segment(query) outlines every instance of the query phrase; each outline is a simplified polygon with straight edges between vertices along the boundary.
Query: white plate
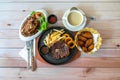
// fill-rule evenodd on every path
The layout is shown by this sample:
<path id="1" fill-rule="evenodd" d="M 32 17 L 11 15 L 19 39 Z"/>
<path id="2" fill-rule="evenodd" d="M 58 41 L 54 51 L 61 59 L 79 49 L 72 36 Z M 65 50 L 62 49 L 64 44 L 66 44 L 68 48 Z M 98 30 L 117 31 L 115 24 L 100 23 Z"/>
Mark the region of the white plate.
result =
<path id="1" fill-rule="evenodd" d="M 20 26 L 19 32 L 19 36 L 21 40 L 26 41 L 28 41 L 34 39 L 41 34 L 42 31 L 39 31 L 35 34 L 31 36 L 26 37 L 22 35 L 20 30 L 21 30 L 23 24 L 30 15 L 30 14 L 27 16 L 26 17 L 22 22 Z M 43 9 L 39 9 L 41 10 L 35 10 L 35 12 L 42 12 L 44 14 L 46 22 L 47 20 L 48 13 Z"/>
<path id="2" fill-rule="evenodd" d="M 62 20 L 64 25 L 68 30 L 73 31 L 79 31 L 79 30 L 84 28 L 86 24 L 87 19 L 84 12 L 83 11 L 79 11 L 83 14 L 84 19 L 83 23 L 79 26 L 75 27 L 72 27 L 68 25 L 66 19 L 64 19 L 64 18 L 69 10 L 67 10 L 64 14 Z"/>

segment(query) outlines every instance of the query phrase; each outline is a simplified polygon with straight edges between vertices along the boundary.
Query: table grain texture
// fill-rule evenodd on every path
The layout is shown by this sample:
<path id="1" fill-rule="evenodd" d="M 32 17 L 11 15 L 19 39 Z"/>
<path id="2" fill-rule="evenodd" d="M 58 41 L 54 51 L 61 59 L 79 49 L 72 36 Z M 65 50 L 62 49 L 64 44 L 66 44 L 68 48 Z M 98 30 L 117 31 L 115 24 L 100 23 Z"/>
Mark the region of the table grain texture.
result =
<path id="1" fill-rule="evenodd" d="M 120 80 L 120 0 L 15 0 L 0 0 L 0 80 Z M 89 20 L 87 24 L 87 27 L 91 27 L 99 31 L 103 39 L 102 45 L 100 49 L 98 51 L 91 55 L 82 54 L 82 52 L 76 60 L 71 61 L 71 62 L 64 65 L 60 65 L 58 66 L 47 64 L 43 62 L 39 61 L 37 61 L 38 68 L 35 72 L 29 71 L 27 70 L 26 65 L 27 65 L 25 61 L 18 55 L 19 51 L 23 48 L 25 43 L 21 41 L 18 34 L 18 30 L 22 21 L 30 12 L 34 10 L 43 8 L 47 10 L 50 15 L 52 13 L 57 15 L 58 19 L 58 21 L 55 25 L 63 26 L 62 19 L 62 17 L 65 11 L 71 7 L 72 7 L 75 6 L 81 9 L 85 12 L 87 16 L 89 16 L 93 20 Z"/>

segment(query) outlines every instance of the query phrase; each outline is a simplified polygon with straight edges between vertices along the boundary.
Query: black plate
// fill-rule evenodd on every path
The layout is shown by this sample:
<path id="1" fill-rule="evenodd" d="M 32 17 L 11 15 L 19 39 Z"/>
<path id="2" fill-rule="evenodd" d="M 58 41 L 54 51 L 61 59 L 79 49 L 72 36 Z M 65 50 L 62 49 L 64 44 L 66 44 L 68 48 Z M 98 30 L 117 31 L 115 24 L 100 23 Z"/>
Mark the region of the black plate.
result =
<path id="1" fill-rule="evenodd" d="M 62 64 L 67 62 L 75 55 L 76 51 L 76 47 L 75 47 L 72 49 L 70 49 L 70 53 L 68 57 L 63 58 L 59 59 L 55 59 L 51 57 L 50 53 L 46 54 L 44 54 L 40 52 L 40 48 L 44 45 L 45 45 L 43 41 L 47 35 L 49 32 L 50 34 L 50 31 L 54 29 L 58 29 L 59 30 L 64 29 L 65 33 L 68 33 L 73 39 L 74 41 L 74 37 L 72 33 L 68 30 L 64 28 L 59 26 L 60 27 L 51 27 L 46 30 L 43 32 L 42 33 L 39 39 L 38 44 L 38 50 L 41 57 L 46 61 L 51 64 L 57 65 Z"/>

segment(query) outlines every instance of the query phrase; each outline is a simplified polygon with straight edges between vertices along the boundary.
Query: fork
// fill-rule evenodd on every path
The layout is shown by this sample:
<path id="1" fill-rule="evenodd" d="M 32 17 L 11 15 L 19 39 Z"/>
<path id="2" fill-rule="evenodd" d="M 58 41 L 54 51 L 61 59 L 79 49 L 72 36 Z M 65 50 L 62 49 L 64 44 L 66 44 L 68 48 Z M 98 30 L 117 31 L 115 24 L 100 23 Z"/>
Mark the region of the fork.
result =
<path id="1" fill-rule="evenodd" d="M 28 53 L 28 59 L 27 68 L 30 69 L 30 51 L 31 45 L 31 41 L 26 41 L 26 46 Z"/>

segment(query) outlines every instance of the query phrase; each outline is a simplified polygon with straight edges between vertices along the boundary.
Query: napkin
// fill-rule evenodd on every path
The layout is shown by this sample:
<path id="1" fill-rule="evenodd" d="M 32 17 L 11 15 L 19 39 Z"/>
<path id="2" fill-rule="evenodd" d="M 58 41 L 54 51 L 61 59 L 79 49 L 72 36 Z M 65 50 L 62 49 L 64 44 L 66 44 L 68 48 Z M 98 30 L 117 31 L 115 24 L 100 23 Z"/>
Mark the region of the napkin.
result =
<path id="1" fill-rule="evenodd" d="M 26 48 L 26 47 L 25 45 L 23 49 L 21 49 L 21 52 L 20 50 L 19 54 L 26 62 L 28 62 L 28 58 L 27 60 L 28 56 L 28 53 L 26 52 L 28 52 Z"/>

